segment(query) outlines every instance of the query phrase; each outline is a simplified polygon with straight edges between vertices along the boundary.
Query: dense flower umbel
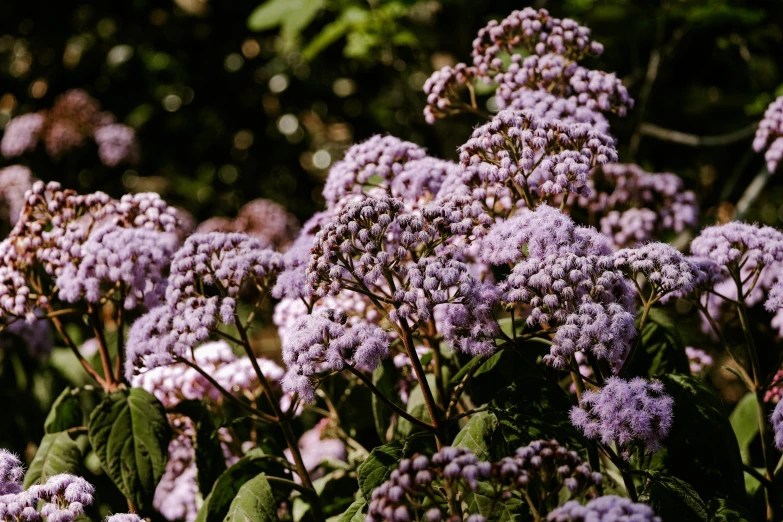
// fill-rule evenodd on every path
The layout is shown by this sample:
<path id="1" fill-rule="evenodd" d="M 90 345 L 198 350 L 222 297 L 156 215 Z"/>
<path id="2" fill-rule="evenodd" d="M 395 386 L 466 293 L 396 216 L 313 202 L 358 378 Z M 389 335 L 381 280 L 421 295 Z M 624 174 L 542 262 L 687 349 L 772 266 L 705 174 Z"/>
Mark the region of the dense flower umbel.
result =
<path id="1" fill-rule="evenodd" d="M 388 183 L 395 176 L 400 173 L 407 162 L 412 160 L 424 158 L 427 154 L 424 149 L 412 143 L 403 141 L 392 136 L 375 135 L 364 142 L 354 145 L 347 150 L 343 159 L 332 166 L 323 191 L 328 206 L 333 206 L 349 194 L 361 193 L 364 185 L 371 181 L 375 177 Z"/>
<path id="2" fill-rule="evenodd" d="M 592 500 L 583 506 L 578 501 L 570 501 L 550 513 L 547 518 L 547 522 L 661 522 L 661 520 L 647 504 L 633 502 L 629 499 L 612 495 L 607 495 Z"/>
<path id="3" fill-rule="evenodd" d="M 620 246 L 630 246 L 642 243 L 667 232 L 679 233 L 696 226 L 698 210 L 694 193 L 685 189 L 682 179 L 672 173 L 648 173 L 635 164 L 615 164 L 611 163 L 594 170 L 588 183 L 591 190 L 589 195 L 578 198 L 575 203 L 599 218 L 601 231 L 613 239 L 614 243 Z"/>
<path id="4" fill-rule="evenodd" d="M 759 124 L 753 143 L 754 150 L 760 152 L 766 148 L 765 158 L 769 172 L 774 173 L 783 161 L 783 95 L 771 103 L 765 112 L 764 116 Z"/>
<path id="5" fill-rule="evenodd" d="M 127 293 L 123 305 L 128 310 L 135 308 L 139 301 L 143 301 L 146 307 L 151 308 L 160 304 L 164 296 L 167 282 L 165 274 L 177 241 L 175 236 L 151 230 L 118 228 L 114 225 L 108 225 L 95 231 L 84 244 L 75 246 L 72 250 L 72 259 L 63 269 L 56 281 L 60 289 L 59 297 L 64 301 L 73 303 L 83 299 L 92 303 L 98 302 L 108 289 L 119 283 Z"/>
<path id="6" fill-rule="evenodd" d="M 430 124 L 434 124 L 436 120 L 453 114 L 463 112 L 465 105 L 461 98 L 464 88 L 471 88 L 476 78 L 476 68 L 468 66 L 462 62 L 453 67 L 446 66 L 432 74 L 425 82 L 423 89 L 427 97 L 427 105 L 424 110 L 425 120 Z"/>
<path id="7" fill-rule="evenodd" d="M 586 488 L 601 483 L 601 473 L 594 473 L 578 454 L 561 446 L 555 441 L 540 440 L 518 449 L 514 457 L 506 457 L 495 463 L 481 461 L 472 453 L 464 448 L 444 447 L 430 458 L 419 454 L 401 461 L 397 469 L 392 472 L 390 478 L 373 491 L 366 518 L 367 522 L 404 522 L 421 519 L 431 522 L 450 520 L 455 513 L 450 513 L 443 490 L 456 494 L 458 490 L 464 495 L 477 489 L 480 481 L 490 481 L 495 497 L 493 501 L 502 502 L 511 498 L 513 492 L 522 491 L 538 505 L 534 506 L 543 515 L 548 509 L 548 501 L 564 487 L 568 496 L 583 492 Z M 482 515 L 470 514 L 468 520 L 479 522 L 485 520 Z"/>
<path id="8" fill-rule="evenodd" d="M 105 522 L 143 522 L 143 519 L 136 514 L 129 514 L 121 513 L 119 514 L 115 514 L 107 516 Z"/>
<path id="9" fill-rule="evenodd" d="M 609 124 L 606 118 L 599 112 L 581 105 L 575 96 L 563 98 L 544 91 L 522 89 L 509 92 L 504 96 L 506 85 L 500 84 L 497 91 L 496 101 L 501 109 L 529 110 L 537 117 L 549 120 L 560 120 L 567 123 L 588 123 L 601 132 L 608 133 L 609 129 Z"/>
<path id="10" fill-rule="evenodd" d="M 695 283 L 701 276 L 699 268 L 685 256 L 672 246 L 664 243 L 650 243 L 634 248 L 624 248 L 613 255 L 614 266 L 624 271 L 634 280 L 642 273 L 651 288 L 650 297 L 654 299 L 660 298 L 670 292 L 689 293 L 693 288 Z"/>
<path id="11" fill-rule="evenodd" d="M 460 149 L 460 161 L 465 170 L 464 180 L 466 184 L 481 193 L 492 192 L 496 198 L 510 198 L 515 201 L 534 197 L 540 200 L 563 193 L 589 194 L 588 181 L 590 170 L 595 166 L 617 161 L 617 153 L 612 138 L 585 123 L 567 123 L 557 120 L 552 121 L 539 118 L 529 111 L 503 110 L 493 117 L 492 121 L 477 128 L 469 139 Z"/>
<path id="12" fill-rule="evenodd" d="M 672 415 L 673 399 L 664 391 L 663 384 L 658 380 L 647 381 L 641 378 L 635 378 L 629 381 L 616 377 L 610 377 L 599 391 L 587 391 L 583 394 L 581 403 L 585 409 L 574 406 L 571 411 L 571 420 L 574 425 L 582 430 L 589 439 L 600 439 L 603 444 L 615 443 L 620 451 L 621 456 L 627 460 L 634 446 L 647 452 L 652 453 L 660 449 L 662 440 L 667 436 L 672 424 Z"/>
<path id="13" fill-rule="evenodd" d="M 588 488 L 602 483 L 602 474 L 593 472 L 588 464 L 584 462 L 577 452 L 569 450 L 555 441 L 538 440 L 518 449 L 514 457 L 506 457 L 493 464 L 493 477 L 498 477 L 503 486 L 521 490 L 526 493 L 525 498 L 529 498 L 535 503 L 534 507 L 541 515 L 548 510 L 547 502 L 564 487 L 570 497 L 583 492 Z"/>
<path id="14" fill-rule="evenodd" d="M 51 476 L 44 484 L 30 486 L 26 491 L 10 492 L 6 494 L 0 493 L 0 521 L 7 522 L 40 522 L 44 518 L 49 522 L 72 522 L 79 516 L 84 514 L 84 507 L 92 503 L 94 487 L 82 478 L 67 474 Z M 0 453 L 0 467 L 4 456 Z"/>
<path id="15" fill-rule="evenodd" d="M 776 261 L 783 262 L 783 233 L 774 228 L 767 226 L 758 226 L 745 223 L 732 222 L 724 224 L 708 227 L 702 230 L 698 237 L 694 239 L 691 245 L 691 251 L 693 255 L 708 258 L 730 269 L 737 269 L 742 265 L 748 263 L 759 266 L 769 265 Z"/>
<path id="16" fill-rule="evenodd" d="M 373 491 L 366 518 L 366 522 L 407 522 L 420 519 L 421 508 L 417 510 L 416 506 L 421 506 L 425 498 L 429 497 L 435 504 L 424 513 L 424 519 L 430 522 L 438 522 L 447 518 L 443 511 L 445 500 L 433 486 L 437 484 L 445 484 L 450 488 L 457 488 L 467 491 L 476 491 L 479 481 L 489 479 L 492 473 L 492 465 L 488 462 L 482 462 L 473 454 L 464 448 L 444 447 L 430 458 L 420 455 L 401 460 L 399 465 L 391 474 L 389 480 L 383 483 Z M 484 518 L 474 514 L 469 520 L 476 522 L 483 522 Z"/>
<path id="17" fill-rule="evenodd" d="M 98 145 L 99 158 L 104 165 L 114 167 L 124 163 L 135 163 L 138 159 L 138 148 L 134 129 L 125 125 L 117 124 L 113 115 L 106 112 L 100 112 L 100 104 L 83 90 L 73 88 L 57 98 L 51 110 L 18 116 L 10 121 L 0 143 L 0 152 L 6 157 L 18 156 L 33 151 L 42 139 L 48 155 L 57 160 L 77 149 L 83 147 L 90 138 Z"/>
<path id="18" fill-rule="evenodd" d="M 197 233 L 220 232 L 238 232 L 247 234 L 259 240 L 264 248 L 270 248 L 281 249 L 289 246 L 297 235 L 300 227 L 298 220 L 281 205 L 270 200 L 264 199 L 255 199 L 241 207 L 235 219 L 230 219 L 219 217 L 211 218 L 201 223 L 196 230 Z"/>
<path id="19" fill-rule="evenodd" d="M 372 370 L 380 364 L 380 360 L 388 356 L 389 346 L 388 336 L 377 326 L 365 323 L 361 323 L 351 328 L 345 326 L 347 314 L 331 310 L 324 310 L 303 317 L 290 328 L 288 335 L 283 341 L 283 359 L 288 369 L 282 383 L 285 392 L 296 392 L 306 402 L 313 402 L 315 398 L 314 394 L 318 371 L 322 369 L 337 371 L 344 369 L 346 365 L 354 365 L 363 369 Z"/>

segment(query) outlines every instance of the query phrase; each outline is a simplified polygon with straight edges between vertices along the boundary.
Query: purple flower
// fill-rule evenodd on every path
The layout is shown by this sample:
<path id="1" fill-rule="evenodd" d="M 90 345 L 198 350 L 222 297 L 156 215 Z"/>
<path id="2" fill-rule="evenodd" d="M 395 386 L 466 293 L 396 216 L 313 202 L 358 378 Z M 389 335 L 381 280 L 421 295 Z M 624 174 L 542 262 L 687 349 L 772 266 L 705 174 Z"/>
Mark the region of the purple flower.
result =
<path id="1" fill-rule="evenodd" d="M 460 149 L 460 162 L 466 172 L 464 182 L 473 189 L 476 197 L 482 200 L 485 192 L 491 192 L 497 199 L 510 198 L 515 201 L 521 199 L 516 187 L 521 187 L 530 194 L 525 199 L 536 198 L 540 201 L 564 193 L 589 194 L 588 184 L 590 168 L 618 160 L 613 139 L 585 123 L 567 123 L 557 120 L 548 120 L 539 118 L 529 111 L 504 110 L 500 112 L 489 122 L 475 129 L 470 138 Z"/>
<path id="2" fill-rule="evenodd" d="M 0 146 L 0 152 L 7 158 L 18 156 L 35 150 L 42 130 L 45 122 L 45 118 L 43 113 L 31 113 L 18 116 L 10 121 L 5 128 Z"/>
<path id="3" fill-rule="evenodd" d="M 133 164 L 137 162 L 139 154 L 135 131 L 133 128 L 126 125 L 114 123 L 97 128 L 94 132 L 94 139 L 98 147 L 99 158 L 103 164 L 109 167 L 115 167 L 124 163 Z"/>
<path id="4" fill-rule="evenodd" d="M 761 266 L 783 261 L 783 233 L 769 226 L 759 226 L 736 222 L 725 223 L 727 224 L 708 227 L 702 230 L 699 236 L 692 241 L 691 248 L 692 255 L 708 258 L 731 269 L 736 269 L 748 263 Z"/>
<path id="5" fill-rule="evenodd" d="M 569 501 L 551 512 L 547 518 L 547 522 L 661 522 L 661 520 L 648 505 L 641 503 L 635 503 L 629 499 L 612 495 L 595 498 L 583 506 L 577 501 Z"/>
<path id="6" fill-rule="evenodd" d="M 143 522 L 143 519 L 138 515 L 134 513 L 126 513 L 128 514 L 121 513 L 106 516 L 105 522 Z"/>
<path id="7" fill-rule="evenodd" d="M 363 186 L 376 177 L 388 183 L 392 179 L 401 172 L 404 166 L 408 161 L 424 158 L 426 154 L 425 150 L 415 144 L 390 136 L 375 135 L 364 142 L 354 145 L 347 150 L 342 160 L 334 164 L 331 168 L 324 187 L 323 194 L 328 206 L 332 207 L 349 194 L 363 193 Z"/>
<path id="8" fill-rule="evenodd" d="M 331 310 L 323 310 L 314 314 L 303 317 L 291 328 L 288 335 L 283 341 L 283 359 L 288 369 L 281 383 L 284 391 L 298 393 L 305 402 L 313 402 L 315 398 L 314 394 L 318 371 L 326 368 L 336 371 L 344 369 L 345 365 L 356 365 L 371 371 L 380 364 L 380 360 L 388 356 L 389 344 L 387 336 L 378 326 L 364 323 L 350 328 L 344 326 L 348 316 L 344 313 Z"/>
<path id="9" fill-rule="evenodd" d="M 19 165 L 11 165 L 0 170 L 0 200 L 5 211 L 4 215 L 12 226 L 16 223 L 24 205 L 26 192 L 31 189 L 34 179 L 30 170 L 26 167 Z"/>
<path id="10" fill-rule="evenodd" d="M 472 86 L 476 76 L 476 69 L 460 62 L 454 67 L 446 66 L 432 74 L 424 84 L 423 89 L 427 97 L 427 105 L 424 110 L 425 120 L 430 124 L 434 124 L 436 120 L 453 114 L 458 114 L 464 110 L 465 103 L 460 98 L 463 90 L 468 86 Z"/>
<path id="11" fill-rule="evenodd" d="M 511 65 L 507 72 L 497 77 L 499 83 L 496 93 L 496 100 L 500 109 L 530 110 L 535 116 L 548 120 L 560 120 L 566 123 L 589 123 L 598 131 L 608 134 L 609 130 L 609 124 L 605 117 L 599 112 L 588 108 L 580 104 L 574 95 L 567 98 L 556 96 L 546 91 L 532 90 L 525 88 L 518 89 L 514 86 L 512 69 L 516 66 Z M 512 63 L 519 56 L 515 55 L 512 59 Z"/>
<path id="12" fill-rule="evenodd" d="M 684 349 L 689 361 L 689 367 L 692 374 L 697 375 L 701 373 L 706 368 L 713 364 L 713 358 L 704 351 L 704 350 L 688 346 Z"/>
<path id="13" fill-rule="evenodd" d="M 21 487 L 25 472 L 22 463 L 16 455 L 5 449 L 0 449 L 0 496 L 20 493 L 22 491 Z"/>
<path id="14" fill-rule="evenodd" d="M 776 405 L 776 406 L 771 416 L 771 422 L 774 432 L 775 445 L 777 449 L 783 451 L 783 400 Z"/>
<path id="15" fill-rule="evenodd" d="M 63 301 L 73 303 L 83 299 L 92 303 L 97 302 L 118 283 L 122 284 L 126 295 L 123 305 L 128 310 L 135 308 L 141 299 L 148 309 L 159 305 L 164 297 L 167 281 L 164 274 L 171 260 L 177 238 L 173 235 L 145 229 L 119 228 L 114 225 L 108 225 L 93 232 L 87 241 L 71 249 L 71 258 L 56 279 L 57 285 L 60 289 L 59 296 Z"/>
<path id="16" fill-rule="evenodd" d="M 323 462 L 329 459 L 341 461 L 346 461 L 347 457 L 346 445 L 342 440 L 335 438 L 330 438 L 328 433 L 329 429 L 330 419 L 326 418 L 318 422 L 315 427 L 303 433 L 298 442 L 302 459 L 312 479 L 319 478 L 323 473 L 312 473 Z M 293 464 L 293 458 L 289 448 L 284 451 L 287 460 Z"/>
<path id="17" fill-rule="evenodd" d="M 481 241 L 481 251 L 480 258 L 487 263 L 498 265 L 517 262 L 524 257 L 541 258 L 554 254 L 574 253 L 581 256 L 588 255 L 608 255 L 611 251 L 607 239 L 593 228 L 576 226 L 572 219 L 555 208 L 542 204 L 533 211 L 523 211 L 507 220 L 500 221 L 491 227 L 489 232 Z"/>
<path id="18" fill-rule="evenodd" d="M 612 255 L 614 266 L 626 272 L 631 279 L 636 279 L 641 273 L 653 290 L 653 300 L 671 292 L 688 293 L 694 288 L 694 284 L 702 277 L 699 268 L 684 255 L 670 245 L 663 243 L 649 243 L 639 247 L 623 249 Z"/>
<path id="19" fill-rule="evenodd" d="M 672 424 L 673 399 L 665 393 L 662 383 L 656 380 L 648 381 L 638 377 L 628 381 L 617 377 L 610 377 L 599 391 L 587 391 L 582 395 L 581 407 L 573 407 L 570 414 L 573 425 L 582 430 L 587 438 L 594 439 L 600 438 L 602 443 L 607 444 L 616 443 L 620 449 L 622 457 L 629 460 L 631 447 L 637 446 L 649 453 L 653 453 L 660 449 L 662 440 L 667 436 Z"/>
<path id="20" fill-rule="evenodd" d="M 766 148 L 765 157 L 768 169 L 770 173 L 775 173 L 783 159 L 783 95 L 771 103 L 766 110 L 764 116 L 759 124 L 753 143 L 753 147 L 755 151 L 760 152 Z"/>
<path id="21" fill-rule="evenodd" d="M 244 205 L 239 211 L 235 220 L 221 217 L 213 217 L 201 223 L 195 233 L 224 232 L 237 232 L 244 233 L 258 240 L 264 248 L 282 249 L 288 247 L 296 237 L 300 227 L 298 220 L 292 215 L 286 211 L 284 207 L 273 201 L 265 199 L 256 199 Z"/>

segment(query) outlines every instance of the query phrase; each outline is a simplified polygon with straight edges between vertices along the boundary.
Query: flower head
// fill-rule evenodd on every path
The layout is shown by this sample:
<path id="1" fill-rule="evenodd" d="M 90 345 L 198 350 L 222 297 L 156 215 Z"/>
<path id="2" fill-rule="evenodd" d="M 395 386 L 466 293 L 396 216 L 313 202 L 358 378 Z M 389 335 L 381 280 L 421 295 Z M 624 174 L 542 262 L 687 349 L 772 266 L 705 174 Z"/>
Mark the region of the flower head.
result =
<path id="1" fill-rule="evenodd" d="M 661 522 L 661 520 L 648 505 L 632 501 L 626 498 L 612 495 L 608 495 L 593 499 L 584 506 L 576 501 L 569 501 L 551 512 L 547 518 L 547 522 Z"/>

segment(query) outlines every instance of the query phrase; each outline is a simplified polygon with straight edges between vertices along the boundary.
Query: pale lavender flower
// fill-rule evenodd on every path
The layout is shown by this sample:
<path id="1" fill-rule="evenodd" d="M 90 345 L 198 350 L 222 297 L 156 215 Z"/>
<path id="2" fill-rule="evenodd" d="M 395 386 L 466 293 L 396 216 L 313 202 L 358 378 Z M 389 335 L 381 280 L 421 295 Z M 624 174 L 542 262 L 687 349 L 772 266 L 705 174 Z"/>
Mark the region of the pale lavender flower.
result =
<path id="1" fill-rule="evenodd" d="M 130 381 L 138 368 L 144 367 L 149 369 L 170 364 L 178 358 L 186 357 L 190 348 L 198 342 L 196 338 L 206 339 L 209 334 L 208 330 L 201 335 L 180 336 L 173 326 L 173 318 L 171 309 L 166 305 L 162 305 L 151 310 L 134 321 L 129 331 L 126 346 L 125 377 Z"/>
<path id="2" fill-rule="evenodd" d="M 522 187 L 534 197 L 543 200 L 550 196 L 564 193 L 589 194 L 588 184 L 589 172 L 595 166 L 617 161 L 617 154 L 613 139 L 585 123 L 567 123 L 557 120 L 552 121 L 539 118 L 529 111 L 504 110 L 495 115 L 491 121 L 475 129 L 470 138 L 460 149 L 460 162 L 466 172 L 463 180 L 478 193 L 474 195 L 482 200 L 485 192 L 491 190 L 497 198 L 509 197 L 517 201 L 521 198 L 511 188 L 516 185 Z"/>
<path id="3" fill-rule="evenodd" d="M 4 335 L 0 335 L 0 349 L 7 348 L 10 343 L 9 337 L 13 337 L 25 344 L 29 353 L 34 357 L 42 359 L 51 353 L 53 343 L 52 332 L 49 321 L 41 318 L 41 312 L 33 312 L 36 318 L 33 322 L 29 322 L 33 317 L 29 317 L 24 320 L 20 318 L 12 319 L 4 323 L 5 325 Z"/>
<path id="4" fill-rule="evenodd" d="M 566 123 L 588 123 L 601 132 L 608 134 L 609 130 L 609 124 L 606 118 L 599 112 L 588 108 L 578 103 L 577 98 L 573 96 L 566 98 L 554 95 L 548 92 L 523 89 L 514 90 L 513 84 L 509 84 L 504 74 L 503 79 L 499 84 L 496 93 L 496 100 L 500 109 L 529 110 L 537 117 L 549 120 L 560 120 Z M 505 75 L 511 74 L 513 64 Z M 520 55 L 514 55 L 513 60 Z"/>
<path id="5" fill-rule="evenodd" d="M 667 436 L 672 425 L 672 416 L 673 400 L 664 390 L 662 382 L 656 380 L 648 381 L 638 377 L 629 381 L 616 377 L 610 377 L 603 388 L 597 391 L 588 390 L 583 394 L 581 402 L 583 408 L 573 407 L 570 415 L 572 424 L 583 431 L 586 437 L 593 439 L 600 439 L 603 444 L 617 443 L 621 456 L 627 461 L 630 457 L 630 450 L 635 446 L 649 453 L 653 453 L 660 449 L 662 441 Z"/>
<path id="6" fill-rule="evenodd" d="M 198 512 L 197 501 L 199 490 L 197 479 L 198 472 L 195 461 L 195 451 L 191 437 L 187 435 L 180 435 L 170 441 L 168 448 L 169 457 L 163 474 L 156 488 L 153 500 L 153 505 L 164 518 L 171 521 L 178 521 L 193 522 L 196 518 Z M 126 522 L 122 520 L 117 522 Z"/>
<path id="7" fill-rule="evenodd" d="M 558 368 L 565 368 L 576 351 L 590 351 L 599 359 L 607 360 L 616 372 L 625 360 L 635 334 L 633 300 L 634 292 L 629 282 L 620 271 L 613 268 L 609 257 L 592 255 L 582 256 L 571 253 L 549 254 L 543 258 L 529 258 L 519 262 L 508 277 L 503 300 L 508 303 L 523 303 L 531 306 L 527 322 L 529 326 L 557 327 L 549 353 L 544 359 L 546 363 Z"/>
<path id="8" fill-rule="evenodd" d="M 702 230 L 700 234 L 691 244 L 691 251 L 693 255 L 708 258 L 732 270 L 748 263 L 759 266 L 769 265 L 775 262 L 783 262 L 783 233 L 769 226 L 760 226 L 737 222 L 731 222 L 725 224 L 708 227 Z"/>
<path id="9" fill-rule="evenodd" d="M 284 207 L 273 201 L 259 198 L 249 202 L 241 207 L 235 219 L 220 217 L 214 217 L 200 223 L 195 233 L 224 232 L 235 232 L 244 233 L 257 239 L 264 248 L 284 249 L 290 245 L 296 237 L 300 227 L 298 220 L 292 215 L 286 211 Z"/>
<path id="10" fill-rule="evenodd" d="M 783 401 L 780 401 L 776 406 L 770 418 L 774 433 L 775 446 L 781 451 L 783 451 Z"/>
<path id="11" fill-rule="evenodd" d="M 305 402 L 314 402 L 314 382 L 320 369 L 326 368 L 336 371 L 344 369 L 346 365 L 356 365 L 371 371 L 388 355 L 389 343 L 388 337 L 378 326 L 365 323 L 349 328 L 344 327 L 348 316 L 343 312 L 336 312 L 332 310 L 325 310 L 304 317 L 291 328 L 288 337 L 283 340 L 283 359 L 287 367 L 287 371 L 282 381 L 283 390 L 287 392 L 297 392 Z"/>
<path id="12" fill-rule="evenodd" d="M 141 300 L 148 309 L 161 304 L 168 283 L 164 274 L 170 262 L 177 240 L 176 236 L 147 229 L 119 228 L 113 225 L 108 225 L 93 232 L 87 241 L 71 248 L 71 258 L 56 279 L 60 297 L 63 301 L 73 303 L 83 299 L 92 303 L 98 302 L 110 288 L 119 283 L 123 285 L 126 297 L 123 306 L 129 310 L 135 308 Z"/>
<path id="13" fill-rule="evenodd" d="M 103 164 L 109 167 L 115 167 L 123 163 L 132 164 L 137 163 L 139 154 L 135 131 L 133 128 L 126 125 L 114 123 L 97 128 L 94 132 L 94 139 L 98 147 L 99 158 Z"/>
<path id="14" fill-rule="evenodd" d="M 464 111 L 465 104 L 460 97 L 465 89 L 475 81 L 476 69 L 463 63 L 459 63 L 454 67 L 446 66 L 432 74 L 425 82 L 423 89 L 427 97 L 427 104 L 424 110 L 425 120 L 430 124 L 434 124 L 436 120 L 453 114 L 457 114 Z"/>
<path id="15" fill-rule="evenodd" d="M 783 308 L 783 280 L 778 279 L 775 283 L 769 290 L 768 294 L 768 298 L 765 303 L 765 307 L 768 311 L 775 312 L 781 308 Z"/>
<path id="16" fill-rule="evenodd" d="M 2 155 L 8 158 L 18 156 L 33 151 L 36 147 L 45 122 L 45 113 L 38 112 L 21 115 L 14 118 L 6 125 L 0 145 L 0 151 Z"/>
<path id="17" fill-rule="evenodd" d="M 106 517 L 105 522 L 143 522 L 143 519 L 138 515 L 134 513 L 118 513 Z"/>
<path id="18" fill-rule="evenodd" d="M 389 192 L 392 197 L 402 200 L 408 208 L 417 208 L 435 198 L 447 178 L 461 175 L 462 169 L 460 165 L 453 162 L 427 156 L 422 158 L 408 161 L 399 173 L 394 176 L 389 185 Z"/>
<path id="19" fill-rule="evenodd" d="M 22 483 L 25 473 L 22 463 L 16 455 L 7 450 L 0 448 L 0 496 L 20 493 L 22 490 Z"/>
<path id="20" fill-rule="evenodd" d="M 636 279 L 641 273 L 652 287 L 654 293 L 653 298 L 659 298 L 670 292 L 689 293 L 701 276 L 699 268 L 685 256 L 672 246 L 664 243 L 649 243 L 639 247 L 622 249 L 612 255 L 614 266 L 626 272 L 631 279 Z"/>
<path id="21" fill-rule="evenodd" d="M 314 472 L 321 463 L 329 459 L 341 461 L 346 461 L 347 457 L 346 445 L 342 440 L 335 438 L 329 437 L 329 433 L 330 419 L 325 418 L 317 423 L 315 427 L 309 430 L 305 431 L 299 439 L 298 444 L 303 462 L 312 479 L 319 478 L 323 473 Z M 283 451 L 287 460 L 293 464 L 295 462 L 289 448 Z"/>
<path id="22" fill-rule="evenodd" d="M 524 257 L 542 258 L 552 254 L 574 253 L 581 256 L 588 255 L 608 255 L 611 251 L 608 240 L 593 228 L 577 226 L 569 216 L 550 206 L 542 204 L 533 211 L 525 210 L 507 220 L 497 222 L 480 242 L 481 248 L 480 259 L 491 264 L 498 265 L 517 262 Z"/>
<path id="23" fill-rule="evenodd" d="M 323 194 L 328 206 L 333 206 L 346 196 L 351 194 L 362 193 L 364 185 L 376 177 L 387 182 L 400 173 L 406 162 L 423 158 L 427 155 L 424 149 L 412 143 L 403 141 L 392 136 L 375 135 L 364 142 L 354 145 L 347 150 L 342 160 L 334 164 L 331 168 L 324 187 Z"/>
<path id="24" fill-rule="evenodd" d="M 688 346 L 684 349 L 689 361 L 689 368 L 692 374 L 697 375 L 701 374 L 703 370 L 713 364 L 713 358 L 704 351 L 704 350 Z"/>
<path id="25" fill-rule="evenodd" d="M 661 518 L 656 515 L 650 506 L 642 503 L 634 502 L 627 498 L 612 495 L 608 495 L 593 499 L 583 506 L 577 501 L 569 501 L 551 512 L 547 518 L 547 522 L 661 522 Z"/>
<path id="26" fill-rule="evenodd" d="M 493 314 L 493 308 L 500 303 L 501 291 L 495 284 L 478 282 L 471 277 L 467 279 L 460 287 L 457 298 L 448 303 L 437 305 L 443 312 L 443 318 L 436 321 L 443 336 L 453 350 L 473 355 L 489 355 L 495 352 L 497 348 L 494 341 L 500 332 L 500 328 Z"/>
<path id="27" fill-rule="evenodd" d="M 14 165 L 0 169 L 0 198 L 4 211 L 4 215 L 12 226 L 16 223 L 24 205 L 26 192 L 31 189 L 34 179 L 31 172 L 28 168 L 21 165 Z"/>
<path id="28" fill-rule="evenodd" d="M 766 110 L 757 130 L 753 143 L 753 147 L 755 151 L 760 152 L 766 148 L 765 157 L 768 169 L 770 173 L 775 173 L 783 159 L 783 95 L 771 103 Z"/>

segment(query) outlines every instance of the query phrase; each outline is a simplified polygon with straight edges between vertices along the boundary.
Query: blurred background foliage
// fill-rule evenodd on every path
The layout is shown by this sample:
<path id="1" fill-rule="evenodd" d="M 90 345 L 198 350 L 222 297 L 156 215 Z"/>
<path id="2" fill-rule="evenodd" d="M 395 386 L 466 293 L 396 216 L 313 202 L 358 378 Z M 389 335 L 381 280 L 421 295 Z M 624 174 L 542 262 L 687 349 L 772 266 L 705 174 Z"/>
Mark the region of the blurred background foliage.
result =
<path id="1" fill-rule="evenodd" d="M 439 0 L 231 0 L 131 0 L 124 2 L 8 0 L 0 3 L 0 130 L 15 116 L 50 107 L 57 95 L 71 88 L 84 88 L 123 122 L 137 129 L 142 161 L 132 169 L 104 167 L 88 147 L 56 163 L 41 150 L 22 159 L 39 179 L 58 181 L 81 192 L 103 190 L 115 197 L 127 192 L 155 191 L 201 220 L 214 216 L 234 216 L 241 205 L 259 197 L 276 200 L 303 221 L 322 207 L 321 186 L 331 164 L 340 159 L 343 149 L 376 133 L 388 133 L 426 146 L 433 155 L 451 159 L 479 120 L 468 115 L 427 125 L 422 114 L 425 102 L 422 85 L 434 69 L 470 59 L 471 42 L 480 27 L 526 5 L 548 8 L 556 17 L 573 17 L 589 27 L 607 50 L 588 67 L 617 72 L 638 104 L 628 118 L 611 120 L 623 162 L 636 162 L 649 170 L 679 173 L 700 198 L 703 224 L 734 218 L 736 203 L 762 168 L 763 158 L 750 149 L 754 127 L 769 102 L 783 92 L 783 0 L 569 0 L 554 2 Z M 8 429 L 0 430 L 0 445 L 32 455 L 52 401 L 67 384 L 82 385 L 85 380 L 70 358 L 56 349 L 45 367 L 23 350 L 0 349 L 0 404 L 8 405 Z M 745 218 L 779 226 L 783 223 L 783 177 L 771 177 L 746 211 Z M 489 88 L 480 101 L 492 108 Z"/>

